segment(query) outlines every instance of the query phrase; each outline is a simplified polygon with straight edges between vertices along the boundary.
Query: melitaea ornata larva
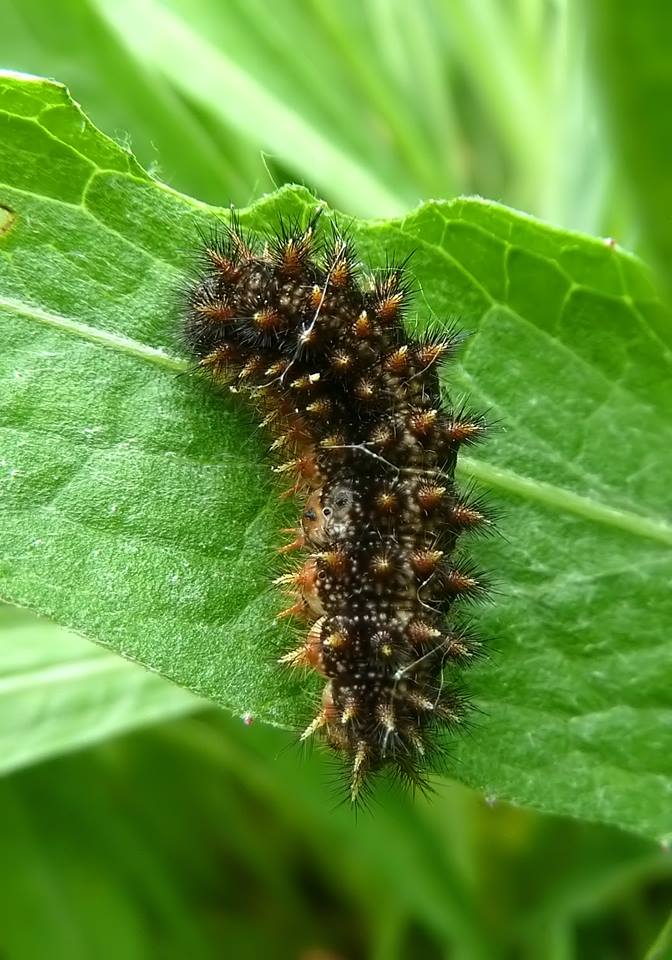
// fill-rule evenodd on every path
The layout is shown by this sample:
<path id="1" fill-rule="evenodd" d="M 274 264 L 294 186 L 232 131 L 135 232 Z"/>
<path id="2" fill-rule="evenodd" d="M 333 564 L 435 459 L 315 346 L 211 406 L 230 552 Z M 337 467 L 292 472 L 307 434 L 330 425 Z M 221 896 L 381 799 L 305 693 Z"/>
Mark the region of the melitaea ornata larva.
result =
<path id="1" fill-rule="evenodd" d="M 281 552 L 302 551 L 302 562 L 277 580 L 291 596 L 290 606 L 280 614 L 306 622 L 304 641 L 280 658 L 285 667 L 314 669 L 326 679 L 321 702 L 302 738 L 318 735 L 347 760 L 351 799 L 357 800 L 371 775 L 384 767 L 409 784 L 427 787 L 426 771 L 442 749 L 441 731 L 462 724 L 467 703 L 459 681 L 460 670 L 482 649 L 461 614 L 465 599 L 480 597 L 484 580 L 471 564 L 454 556 L 461 534 L 491 525 L 479 499 L 459 492 L 453 477 L 459 448 L 482 439 L 485 419 L 462 406 L 452 409 L 441 404 L 438 370 L 454 353 L 461 337 L 449 328 L 411 340 L 404 329 L 413 283 L 404 264 L 366 274 L 358 263 L 352 242 L 335 227 L 318 237 L 316 216 L 305 227 L 281 225 L 271 239 L 261 243 L 246 236 L 235 221 L 204 243 L 201 270 L 189 290 L 185 333 L 202 369 L 251 399 L 273 439 L 271 450 L 283 460 L 276 468 L 303 504 L 293 540 Z"/>

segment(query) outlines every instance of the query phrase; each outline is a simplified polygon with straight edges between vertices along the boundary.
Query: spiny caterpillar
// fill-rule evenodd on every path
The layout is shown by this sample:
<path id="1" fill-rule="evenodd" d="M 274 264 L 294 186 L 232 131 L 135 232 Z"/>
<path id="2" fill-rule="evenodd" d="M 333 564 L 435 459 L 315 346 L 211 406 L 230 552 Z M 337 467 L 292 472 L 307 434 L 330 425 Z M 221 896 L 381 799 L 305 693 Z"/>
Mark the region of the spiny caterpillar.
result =
<path id="1" fill-rule="evenodd" d="M 287 457 L 275 470 L 291 478 L 291 492 L 304 498 L 295 540 L 280 551 L 309 550 L 300 566 L 279 578 L 294 600 L 280 615 L 307 620 L 307 632 L 300 646 L 281 657 L 282 665 L 315 669 L 326 680 L 320 707 L 301 739 L 319 732 L 333 749 L 348 760 L 351 799 L 356 802 L 372 774 L 384 767 L 409 785 L 429 788 L 423 771 L 442 754 L 441 729 L 462 724 L 467 701 L 454 675 L 480 651 L 480 642 L 454 611 L 457 601 L 481 596 L 484 583 L 471 564 L 454 559 L 459 536 L 490 524 L 478 498 L 458 492 L 453 476 L 459 447 L 479 441 L 485 429 L 484 418 L 463 408 L 441 409 L 438 367 L 453 355 L 461 337 L 446 329 L 409 341 L 402 321 L 410 303 L 411 283 L 405 265 L 393 264 L 364 278 L 351 241 L 336 228 L 318 240 L 315 216 L 306 227 L 285 224 L 261 247 L 242 232 L 236 220 L 205 242 L 200 273 L 189 289 L 185 334 L 201 368 L 253 402 L 274 438 L 270 449 Z"/>

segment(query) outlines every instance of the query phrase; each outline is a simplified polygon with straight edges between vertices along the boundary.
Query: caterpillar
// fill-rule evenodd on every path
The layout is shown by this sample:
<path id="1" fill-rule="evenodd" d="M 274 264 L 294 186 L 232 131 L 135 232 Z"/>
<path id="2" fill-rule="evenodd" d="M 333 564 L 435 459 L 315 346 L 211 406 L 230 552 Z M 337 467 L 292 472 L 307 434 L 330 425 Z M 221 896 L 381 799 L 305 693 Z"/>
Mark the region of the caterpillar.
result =
<path id="1" fill-rule="evenodd" d="M 469 703 L 459 679 L 462 669 L 480 653 L 483 646 L 460 612 L 466 600 L 479 598 L 486 589 L 483 576 L 467 561 L 456 558 L 457 543 L 464 532 L 489 529 L 492 522 L 478 497 L 458 490 L 454 475 L 459 448 L 480 441 L 487 427 L 484 417 L 463 405 L 441 407 L 439 368 L 454 356 L 462 336 L 449 326 L 410 340 L 404 327 L 413 289 L 408 264 L 389 260 L 385 269 L 364 273 L 351 238 L 336 226 L 319 232 L 317 215 L 305 225 L 283 222 L 263 244 L 243 232 L 237 219 L 204 240 L 199 268 L 187 291 L 183 333 L 203 372 L 251 400 L 273 438 L 270 451 L 285 458 L 274 469 L 291 481 L 290 491 L 302 501 L 299 523 L 281 552 L 301 551 L 301 563 L 275 581 L 289 592 L 292 602 L 278 617 L 291 616 L 306 624 L 304 641 L 279 659 L 285 667 L 315 669 L 325 680 L 320 706 L 300 739 L 318 735 L 347 762 L 350 800 L 358 801 L 374 775 L 385 768 L 406 785 L 430 790 L 427 773 L 445 752 L 443 730 L 461 726 Z"/>

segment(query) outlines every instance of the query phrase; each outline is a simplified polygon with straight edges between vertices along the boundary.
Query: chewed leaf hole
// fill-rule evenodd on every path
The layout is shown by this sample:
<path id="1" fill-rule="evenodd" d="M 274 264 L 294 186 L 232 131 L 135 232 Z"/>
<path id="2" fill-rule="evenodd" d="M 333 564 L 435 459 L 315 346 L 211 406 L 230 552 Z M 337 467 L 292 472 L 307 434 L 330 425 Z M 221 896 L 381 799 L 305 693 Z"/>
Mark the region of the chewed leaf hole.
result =
<path id="1" fill-rule="evenodd" d="M 17 214 L 9 208 L 1 204 L 0 205 L 0 238 L 7 234 L 13 227 L 17 219 Z"/>

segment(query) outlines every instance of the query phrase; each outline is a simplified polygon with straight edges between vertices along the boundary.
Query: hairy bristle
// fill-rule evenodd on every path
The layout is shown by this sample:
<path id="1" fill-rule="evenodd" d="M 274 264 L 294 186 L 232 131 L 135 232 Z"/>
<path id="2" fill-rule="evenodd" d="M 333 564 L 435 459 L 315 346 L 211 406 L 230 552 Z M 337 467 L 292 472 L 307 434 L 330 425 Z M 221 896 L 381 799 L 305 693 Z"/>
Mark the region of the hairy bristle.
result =
<path id="1" fill-rule="evenodd" d="M 481 440 L 487 427 L 483 415 L 464 406 L 442 409 L 437 370 L 454 353 L 460 338 L 450 325 L 436 324 L 417 341 L 408 336 L 404 325 L 411 299 L 412 280 L 406 263 L 391 262 L 369 275 L 359 266 L 352 239 L 333 227 L 325 239 L 315 216 L 309 223 L 284 221 L 265 244 L 245 236 L 237 221 L 204 242 L 201 271 L 188 293 L 185 336 L 204 370 L 250 399 L 272 437 L 271 452 L 280 458 L 274 469 L 289 487 L 285 494 L 303 497 L 299 526 L 285 531 L 287 540 L 278 553 L 300 557 L 275 583 L 289 596 L 289 605 L 276 615 L 305 625 L 304 640 L 279 658 L 284 668 L 315 670 L 325 681 L 321 705 L 300 738 L 321 737 L 346 763 L 351 801 L 360 801 L 375 773 L 388 769 L 401 783 L 427 790 L 426 770 L 442 752 L 442 731 L 462 725 L 467 704 L 455 674 L 481 653 L 482 643 L 464 623 L 464 607 L 484 596 L 485 578 L 455 550 L 463 533 L 492 526 L 479 496 L 455 490 L 454 470 L 460 448 Z"/>

